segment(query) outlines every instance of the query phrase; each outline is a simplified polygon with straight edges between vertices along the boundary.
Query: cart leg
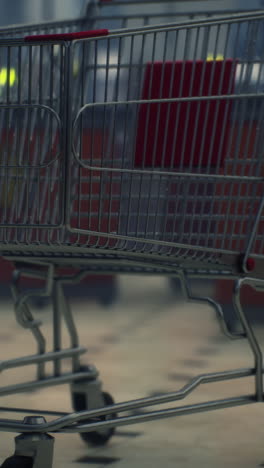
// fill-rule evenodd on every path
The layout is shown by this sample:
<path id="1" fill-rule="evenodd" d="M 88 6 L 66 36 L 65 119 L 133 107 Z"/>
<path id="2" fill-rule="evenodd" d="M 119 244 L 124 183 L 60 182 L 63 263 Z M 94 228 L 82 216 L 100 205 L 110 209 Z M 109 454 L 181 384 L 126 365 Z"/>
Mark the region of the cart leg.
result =
<path id="1" fill-rule="evenodd" d="M 53 297 L 53 313 L 54 343 L 54 349 L 61 349 L 61 319 L 63 319 L 67 329 L 69 335 L 70 341 L 70 347 L 73 349 L 79 347 L 79 340 L 78 333 L 73 316 L 69 303 L 65 296 L 63 288 L 63 284 L 66 279 L 61 278 L 57 278 L 54 280 Z M 80 355 L 73 355 L 72 360 L 72 372 L 78 372 L 81 370 Z M 60 372 L 59 363 L 55 363 L 55 372 Z"/>
<path id="2" fill-rule="evenodd" d="M 264 285 L 264 280 L 253 280 L 249 278 L 244 278 L 236 281 L 233 291 L 233 303 L 235 310 L 243 328 L 250 347 L 254 356 L 256 377 L 255 376 L 255 381 L 256 397 L 257 401 L 263 401 L 263 355 L 257 339 L 253 330 L 244 312 L 243 308 L 241 304 L 241 289 L 244 284 L 250 284 L 254 287 L 259 283 L 260 285 Z"/>
<path id="3" fill-rule="evenodd" d="M 102 391 L 102 386 L 98 376 L 98 372 L 94 366 L 82 366 L 80 360 L 80 356 L 84 348 L 79 347 L 79 338 L 73 315 L 68 301 L 66 300 L 62 284 L 66 284 L 78 282 L 86 273 L 82 272 L 70 277 L 59 277 L 54 275 L 54 268 L 48 268 L 48 274 L 27 269 L 16 272 L 12 288 L 15 304 L 16 317 L 19 324 L 32 332 L 38 344 L 38 354 L 34 356 L 33 362 L 36 362 L 38 371 L 37 380 L 43 383 L 46 379 L 45 370 L 45 360 L 39 358 L 46 353 L 46 345 L 45 340 L 40 330 L 41 323 L 34 319 L 28 306 L 27 301 L 31 296 L 36 295 L 36 291 L 31 291 L 21 292 L 19 286 L 19 277 L 23 274 L 32 276 L 37 275 L 46 281 L 46 287 L 37 292 L 42 294 L 40 295 L 52 296 L 53 306 L 53 355 L 49 360 L 53 361 L 54 368 L 53 379 L 58 379 L 58 383 L 63 375 L 61 361 L 66 357 L 70 357 L 72 362 L 72 372 L 70 376 L 72 400 L 75 411 L 92 410 L 115 404 L 112 398 L 108 393 Z M 81 436 L 87 443 L 94 445 L 103 445 L 110 439 L 114 432 L 114 428 L 107 428 L 86 433 L 82 433 Z M 18 440 L 19 446 L 39 441 L 44 444 L 43 440 L 50 441 L 49 436 L 43 438 L 43 435 L 39 434 L 37 438 L 24 433 Z M 70 348 L 64 353 L 62 346 L 61 325 L 64 320 L 70 339 Z M 25 450 L 21 456 L 26 465 L 21 468 L 35 468 L 35 465 L 29 464 L 30 457 L 26 457 Z M 14 464 L 14 457 L 17 457 L 17 451 L 14 456 L 7 460 L 4 468 L 12 468 Z M 116 417 L 116 413 L 111 413 L 110 416 L 103 416 L 99 418 L 103 420 Z M 12 363 L 12 367 L 16 367 L 16 363 Z M 29 357 L 30 362 L 33 359 Z M 23 462 L 20 458 L 19 462 Z M 40 468 L 37 464 L 36 468 Z"/>
<path id="4" fill-rule="evenodd" d="M 20 292 L 19 283 L 20 278 L 24 272 L 17 270 L 14 273 L 11 289 L 12 295 L 14 300 L 15 308 L 15 314 L 17 322 L 22 327 L 31 331 L 37 343 L 37 349 L 39 355 L 45 354 L 46 348 L 46 341 L 40 329 L 40 327 L 42 324 L 40 320 L 35 320 L 30 310 L 27 300 L 33 295 L 28 292 L 25 294 Z M 39 362 L 37 365 L 37 376 L 38 380 L 45 378 L 45 366 L 44 362 Z M 48 285 L 47 292 L 44 288 L 44 294 L 48 295 L 50 287 Z"/>
<path id="5" fill-rule="evenodd" d="M 15 439 L 15 454 L 5 460 L 1 468 L 52 468 L 53 454 L 54 438 L 48 434 L 42 433 L 27 433 L 19 435 Z M 47 421 L 41 416 L 29 416 L 24 419 L 24 423 L 29 424 L 41 424 Z"/>
<path id="6" fill-rule="evenodd" d="M 238 333 L 230 330 L 226 322 L 221 304 L 209 297 L 200 297 L 192 294 L 189 282 L 188 276 L 183 272 L 179 272 L 175 277 L 179 278 L 183 295 L 186 301 L 191 302 L 196 304 L 199 303 L 206 304 L 213 308 L 215 312 L 222 331 L 227 337 L 233 340 L 237 339 L 246 338 L 246 333 Z"/>
<path id="7" fill-rule="evenodd" d="M 94 366 L 82 366 L 78 355 L 72 357 L 72 369 L 73 373 L 80 372 L 84 372 L 84 378 L 76 380 L 71 383 L 72 404 L 75 411 L 84 411 L 102 408 L 109 405 L 113 405 L 114 401 L 110 394 L 102 391 L 102 386 L 101 382 L 98 378 L 98 372 Z M 60 350 L 60 323 L 61 317 L 63 317 L 69 334 L 71 345 L 73 349 L 79 346 L 79 339 L 72 312 L 69 303 L 64 294 L 63 285 L 66 281 L 69 285 L 72 279 L 56 278 L 54 282 L 53 296 L 54 312 L 54 347 Z M 105 445 L 114 433 L 114 428 L 108 429 L 89 432 L 80 434 L 83 440 L 90 445 Z M 60 372 L 59 362 L 55 363 L 54 372 Z M 77 275 L 72 281 L 74 282 L 81 276 Z M 116 417 L 116 413 L 109 416 L 112 418 Z M 102 420 L 107 419 L 103 416 Z"/>
<path id="8" fill-rule="evenodd" d="M 256 289 L 259 287 L 264 289 L 264 280 L 247 278 L 238 279 L 235 283 L 232 296 L 234 308 L 243 330 L 243 333 L 235 333 L 229 330 L 225 322 L 223 311 L 221 305 L 212 299 L 207 297 L 197 297 L 191 294 L 187 276 L 183 272 L 177 275 L 180 278 L 183 294 L 188 301 L 206 303 L 215 309 L 223 331 L 225 335 L 232 339 L 236 339 L 243 338 L 247 340 L 254 356 L 255 374 L 255 395 L 257 401 L 263 401 L 263 355 L 257 339 L 250 323 L 244 312 L 241 302 L 241 289 L 244 284 L 248 284 Z"/>
<path id="9" fill-rule="evenodd" d="M 61 322 L 63 318 L 70 338 L 70 347 L 73 349 L 78 348 L 79 344 L 79 340 L 77 331 L 69 304 L 65 297 L 62 285 L 63 280 L 59 279 L 55 279 L 54 284 L 52 297 L 53 303 L 53 322 L 54 344 L 54 350 L 61 350 Z M 81 366 L 80 361 L 79 355 L 72 355 L 72 372 L 78 372 Z M 61 371 L 61 361 L 54 361 L 54 371 L 55 375 L 60 375 Z"/>

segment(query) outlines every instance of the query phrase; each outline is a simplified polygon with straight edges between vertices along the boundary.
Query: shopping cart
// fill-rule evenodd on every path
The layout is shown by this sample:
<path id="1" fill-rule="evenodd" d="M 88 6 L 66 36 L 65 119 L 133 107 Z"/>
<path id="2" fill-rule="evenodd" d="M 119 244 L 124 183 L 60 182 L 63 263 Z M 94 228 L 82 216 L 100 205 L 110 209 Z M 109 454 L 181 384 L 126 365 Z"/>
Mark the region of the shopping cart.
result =
<path id="1" fill-rule="evenodd" d="M 124 11 L 116 20 L 112 10 L 116 6 L 126 8 L 133 2 L 89 5 L 107 12 L 89 12 L 85 20 L 8 29 L 1 32 L 0 47 L 0 141 L 1 145 L 0 196 L 0 254 L 17 265 L 12 285 L 17 323 L 31 331 L 37 343 L 37 354 L 0 362 L 1 371 L 27 365 L 37 365 L 36 381 L 0 387 L 0 395 L 8 395 L 52 385 L 70 383 L 75 413 L 49 412 L 55 419 L 46 422 L 40 411 L 12 409 L 26 414 L 25 420 L 0 419 L 0 429 L 17 433 L 15 454 L 4 462 L 3 466 L 39 467 L 52 465 L 53 432 L 80 432 L 85 441 L 98 445 L 106 443 L 113 434 L 114 427 L 191 413 L 252 403 L 263 400 L 263 357 L 256 338 L 241 305 L 240 292 L 244 284 L 263 290 L 264 217 L 263 174 L 264 53 L 258 46 L 264 34 L 264 15 L 262 11 L 209 17 L 200 12 L 197 16 L 178 18 L 168 14 L 170 22 L 162 24 L 160 12 L 144 13 L 143 9 L 124 18 Z M 216 313 L 225 334 L 232 339 L 247 339 L 255 361 L 251 368 L 200 375 L 180 390 L 173 393 L 116 404 L 110 395 L 102 391 L 97 370 L 92 366 L 81 366 L 80 357 L 86 350 L 80 346 L 72 315 L 63 293 L 63 285 L 80 281 L 87 272 L 98 274 L 132 273 L 165 275 L 179 278 L 186 299 L 209 304 Z M 255 392 L 251 395 L 130 415 L 130 411 L 181 400 L 202 384 L 248 377 L 255 378 Z M 224 278 L 234 282 L 233 303 L 243 331 L 235 333 L 229 330 L 224 320 L 221 305 L 209 298 L 197 298 L 192 295 L 189 284 L 191 278 L 215 279 Z M 47 352 L 39 321 L 34 319 L 27 302 L 34 295 L 53 296 L 54 351 Z M 24 276 L 45 279 L 45 289 L 37 291 L 21 291 L 20 280 Z M 61 341 L 62 319 L 70 335 L 70 347 L 64 350 Z M 59 276 L 56 268 L 76 265 L 77 275 Z M 62 360 L 71 358 L 73 371 L 66 373 L 62 370 Z M 107 30 L 107 21 L 120 21 L 119 29 Z M 50 362 L 54 365 L 53 376 L 47 375 L 45 366 Z M 143 24 L 133 23 L 140 15 Z M 169 12 L 174 2 L 167 1 Z"/>

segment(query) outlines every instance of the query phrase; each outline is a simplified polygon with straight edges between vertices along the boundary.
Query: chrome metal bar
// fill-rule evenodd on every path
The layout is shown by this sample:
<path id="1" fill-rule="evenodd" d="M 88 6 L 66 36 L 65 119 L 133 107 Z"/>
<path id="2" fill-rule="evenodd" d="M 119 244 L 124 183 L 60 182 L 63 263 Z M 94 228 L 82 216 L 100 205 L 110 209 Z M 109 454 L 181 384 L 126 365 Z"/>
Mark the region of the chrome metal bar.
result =
<path id="1" fill-rule="evenodd" d="M 78 334 L 73 317 L 68 301 L 66 300 L 63 288 L 64 279 L 56 279 L 56 285 L 58 297 L 58 304 L 60 308 L 62 314 L 70 337 L 71 345 L 71 349 L 79 348 L 79 339 Z M 80 368 L 79 354 L 72 354 L 72 372 L 78 372 Z M 70 280 L 67 281 L 70 282 Z"/>
<path id="2" fill-rule="evenodd" d="M 254 221 L 253 227 L 252 227 L 248 241 L 245 251 L 245 253 L 243 261 L 243 267 L 245 272 L 247 272 L 247 261 L 249 257 L 252 249 L 254 253 L 253 247 L 256 236 L 257 233 L 259 228 L 261 219 L 263 215 L 264 205 L 264 197 L 263 197 L 260 203 L 258 211 Z"/>
<path id="3" fill-rule="evenodd" d="M 4 370 L 13 368 L 26 366 L 34 364 L 37 364 L 41 362 L 56 361 L 56 359 L 63 359 L 71 357 L 77 354 L 80 355 L 86 353 L 87 349 L 81 346 L 78 348 L 73 348 L 75 349 L 70 348 L 68 349 L 66 348 L 59 351 L 50 352 L 46 352 L 43 354 L 34 354 L 31 356 L 25 356 L 18 358 L 4 361 L 0 361 L 0 372 L 4 371 Z"/>
<path id="4" fill-rule="evenodd" d="M 16 359 L 0 361 L 0 372 L 8 369 L 26 366 L 27 365 L 37 364 L 41 362 L 47 362 L 51 361 L 54 362 L 58 359 L 62 359 L 69 358 L 75 355 L 85 354 L 87 350 L 83 347 L 79 347 L 77 348 L 71 348 L 50 352 L 46 352 L 43 354 L 39 354 L 21 357 Z"/>
<path id="5" fill-rule="evenodd" d="M 15 304 L 15 313 L 16 319 L 19 325 L 26 328 L 30 329 L 37 343 L 38 351 L 39 356 L 45 356 L 46 350 L 46 341 L 40 329 L 41 321 L 35 321 L 25 301 L 20 302 L 20 296 L 19 291 L 17 285 L 17 277 L 11 285 L 11 291 Z M 37 378 L 40 379 L 44 378 L 45 374 L 45 366 L 44 362 L 39 361 L 37 367 Z"/>
<path id="6" fill-rule="evenodd" d="M 155 175 L 162 176 L 168 176 L 173 177 L 191 179 L 195 178 L 203 180 L 203 179 L 211 181 L 216 181 L 225 179 L 228 181 L 237 181 L 241 180 L 241 177 L 232 175 L 205 174 L 199 173 L 187 173 L 179 172 L 159 171 L 155 171 Z M 106 167 L 101 168 L 88 165 L 79 160 L 78 162 L 83 168 L 91 170 L 95 170 L 99 172 L 119 173 L 136 174 L 142 174 L 151 176 L 154 172 L 150 170 L 145 170 L 143 171 L 139 169 L 118 169 Z M 246 183 L 248 181 L 255 182 L 264 182 L 260 176 L 250 177 L 245 176 L 243 179 Z"/>
<path id="7" fill-rule="evenodd" d="M 97 377 L 98 373 L 96 370 L 91 369 L 88 373 L 80 372 L 79 373 L 73 372 L 75 373 L 62 374 L 58 377 L 46 377 L 40 380 L 32 381 L 14 385 L 5 386 L 0 388 L 0 396 L 9 395 L 20 393 L 22 393 L 40 388 L 44 388 L 46 387 L 60 385 L 69 383 L 79 379 L 93 379 Z"/>
<path id="8" fill-rule="evenodd" d="M 264 284 L 264 280 L 253 280 L 249 278 L 243 278 L 236 281 L 233 292 L 233 303 L 238 316 L 244 329 L 250 346 L 254 356 L 255 362 L 255 371 L 256 393 L 256 397 L 258 401 L 263 401 L 263 368 L 262 370 L 263 362 L 263 355 L 259 344 L 251 326 L 249 322 L 244 313 L 241 303 L 240 295 L 243 284 L 252 284 L 254 285 L 259 283 L 262 287 Z"/>
<path id="9" fill-rule="evenodd" d="M 61 354 L 61 299 L 61 295 L 60 286 L 57 281 L 54 281 L 54 286 L 52 298 L 53 300 L 53 345 L 54 353 L 58 355 Z M 61 373 L 61 359 L 54 359 L 54 376 L 59 376 Z"/>
<path id="10" fill-rule="evenodd" d="M 160 99 L 162 98 L 152 99 L 144 99 L 123 101 L 121 100 L 117 101 L 113 101 L 92 103 L 87 104 L 80 109 L 75 119 L 74 124 L 75 125 L 81 113 L 85 110 L 92 107 L 101 107 L 117 105 L 140 104 L 158 104 L 180 102 L 192 102 L 213 101 L 232 100 L 236 99 L 241 100 L 247 99 L 264 98 L 264 93 L 262 92 L 256 94 L 256 93 L 226 94 L 220 95 L 198 96 L 194 96 Z"/>
<path id="11" fill-rule="evenodd" d="M 66 424 L 59 429 L 55 429 L 52 423 L 33 425 L 24 424 L 16 420 L 8 420 L 0 419 L 0 431 L 19 432 L 63 432 L 67 433 L 86 432 L 125 425 L 135 424 L 137 423 L 157 420 L 170 417 L 174 417 L 186 414 L 192 414 L 215 409 L 221 409 L 249 404 L 256 403 L 255 399 L 251 395 L 247 396 L 209 402 L 185 406 L 179 408 L 175 408 L 157 411 L 148 412 L 142 415 L 119 417 L 102 422 L 98 421 L 87 424 L 82 424 L 71 427 Z M 87 413 L 86 418 L 87 420 L 89 417 L 89 412 L 84 412 Z M 76 417 L 78 417 L 78 413 L 71 415 Z M 112 406 L 112 411 L 114 411 L 116 407 Z M 66 420 L 68 416 L 60 418 Z"/>
<path id="12" fill-rule="evenodd" d="M 209 253 L 216 254 L 214 247 L 205 247 L 184 243 L 175 242 L 167 241 L 161 241 L 157 240 L 147 239 L 143 237 L 135 237 L 128 235 L 119 235 L 110 233 L 106 233 L 98 231 L 77 229 L 73 228 L 69 228 L 70 232 L 75 233 L 95 235 L 102 237 L 107 237 L 118 240 L 122 240 L 138 242 L 142 242 L 145 244 L 153 244 L 157 246 L 162 246 L 175 247 L 184 249 L 189 250 L 193 250 L 199 252 Z M 219 254 L 232 254 L 237 253 L 234 251 L 226 250 L 222 249 L 218 249 L 217 252 Z"/>
<path id="13" fill-rule="evenodd" d="M 78 425 L 74 428 L 67 428 L 62 430 L 62 432 L 70 433 L 79 432 L 86 432 L 114 427 L 118 427 L 126 425 L 137 424 L 141 422 L 147 422 L 164 419 L 166 418 L 180 416 L 221 409 L 231 408 L 233 407 L 256 403 L 253 397 L 249 396 L 233 398 L 228 399 L 196 404 L 184 406 L 179 408 L 175 408 L 157 411 L 148 412 L 142 415 L 121 417 L 103 422 L 99 422 L 81 425 Z"/>
<path id="14" fill-rule="evenodd" d="M 180 273 L 176 276 L 180 279 L 181 287 L 185 300 L 195 303 L 207 304 L 212 307 L 215 311 L 220 324 L 222 330 L 225 335 L 229 338 L 233 340 L 244 338 L 246 338 L 246 333 L 236 333 L 229 330 L 225 320 L 223 310 L 221 304 L 214 300 L 208 297 L 201 297 L 192 294 L 189 284 L 188 280 L 188 276 L 183 272 L 178 272 Z"/>
<path id="15" fill-rule="evenodd" d="M 40 414 L 44 416 L 44 415 L 59 416 L 65 416 L 70 413 L 54 411 L 40 410 L 39 409 L 37 410 L 25 408 L 5 407 L 0 407 L 0 412 L 16 413 L 33 414 L 39 415 Z"/>

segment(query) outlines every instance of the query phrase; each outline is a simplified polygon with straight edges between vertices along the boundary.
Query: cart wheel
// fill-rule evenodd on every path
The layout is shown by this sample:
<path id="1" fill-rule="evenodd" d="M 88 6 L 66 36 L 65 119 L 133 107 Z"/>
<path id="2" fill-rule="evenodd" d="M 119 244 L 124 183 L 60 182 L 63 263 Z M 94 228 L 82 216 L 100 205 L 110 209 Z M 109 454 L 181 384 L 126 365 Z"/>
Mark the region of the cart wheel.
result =
<path id="1" fill-rule="evenodd" d="M 1 468 L 32 468 L 33 466 L 33 458 L 25 456 L 23 456 L 13 455 L 5 460 L 1 466 Z"/>
<path id="2" fill-rule="evenodd" d="M 99 431 L 96 431 L 84 433 L 80 433 L 80 436 L 87 444 L 95 446 L 101 446 L 106 444 L 113 435 L 115 431 L 115 428 L 111 428 L 107 429 L 103 429 Z M 87 401 L 84 394 L 78 393 L 74 393 L 72 397 L 73 399 L 73 406 L 75 411 L 80 411 L 89 410 L 89 401 L 87 406 Z M 109 393 L 103 392 L 102 394 L 104 401 L 105 406 L 109 406 L 114 404 L 114 400 Z M 112 419 L 117 417 L 117 413 L 113 413 L 108 416 L 102 416 L 101 419 L 103 421 L 107 419 L 108 417 Z M 90 422 L 88 419 L 86 423 Z"/>

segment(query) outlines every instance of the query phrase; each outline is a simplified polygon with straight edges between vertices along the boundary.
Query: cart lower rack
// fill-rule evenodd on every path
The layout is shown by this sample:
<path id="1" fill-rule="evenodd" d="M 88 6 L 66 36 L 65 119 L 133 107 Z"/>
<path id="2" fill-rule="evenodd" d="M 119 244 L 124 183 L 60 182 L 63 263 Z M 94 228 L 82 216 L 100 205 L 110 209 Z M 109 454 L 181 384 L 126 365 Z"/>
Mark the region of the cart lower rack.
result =
<path id="1" fill-rule="evenodd" d="M 105 444 L 113 434 L 115 427 L 189 413 L 241 405 L 263 401 L 263 356 L 240 300 L 241 286 L 246 283 L 261 291 L 264 287 L 263 264 L 264 245 L 263 188 L 264 56 L 262 45 L 264 34 L 264 12 L 252 12 L 208 18 L 199 16 L 176 23 L 154 24 L 150 14 L 139 27 L 132 27 L 128 21 L 123 29 L 109 31 L 102 20 L 89 19 L 92 29 L 65 23 L 4 31 L 0 41 L 0 254 L 14 262 L 17 268 L 12 285 L 17 322 L 32 332 L 37 344 L 37 354 L 0 362 L 0 371 L 35 363 L 38 375 L 35 381 L 0 388 L 0 395 L 9 395 L 46 386 L 70 383 L 75 413 L 48 412 L 57 418 L 48 422 L 35 411 L 7 407 L 0 410 L 26 413 L 24 421 L 0 419 L 0 430 L 22 433 L 16 440 L 16 454 L 4 462 L 3 468 L 14 466 L 41 468 L 45 459 L 45 467 L 51 467 L 53 439 L 47 432 L 79 432 L 87 443 Z M 81 365 L 80 358 L 85 351 L 80 345 L 72 314 L 63 294 L 63 285 L 80 281 L 88 272 L 101 273 L 161 274 L 179 278 L 186 299 L 209 304 L 215 312 L 226 335 L 232 339 L 247 339 L 255 361 L 251 368 L 201 375 L 180 390 L 170 394 L 115 404 L 111 396 L 103 391 L 95 367 Z M 247 377 L 255 378 L 255 393 L 248 396 L 146 412 L 140 415 L 125 415 L 129 411 L 181 400 L 202 384 Z M 212 299 L 192 297 L 189 280 L 198 277 L 205 279 L 224 278 L 234 282 L 233 301 L 242 329 L 239 334 L 230 330 L 225 322 L 221 305 Z M 33 317 L 27 302 L 34 295 L 53 296 L 54 350 L 47 353 L 40 322 Z M 19 282 L 24 275 L 45 281 L 45 288 L 39 291 L 22 291 Z M 61 325 L 63 319 L 70 335 L 70 348 L 64 349 L 61 344 Z M 73 266 L 77 273 L 66 277 L 59 274 L 59 266 Z M 62 372 L 62 360 L 71 358 L 72 372 Z M 53 362 L 54 374 L 47 377 L 45 365 Z"/>

